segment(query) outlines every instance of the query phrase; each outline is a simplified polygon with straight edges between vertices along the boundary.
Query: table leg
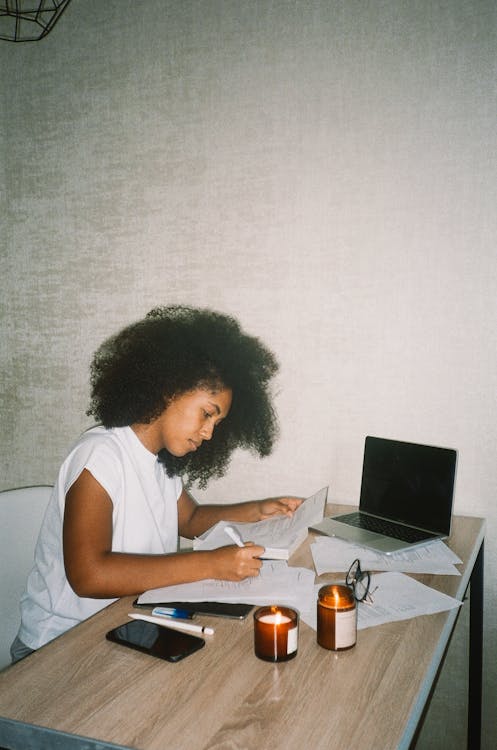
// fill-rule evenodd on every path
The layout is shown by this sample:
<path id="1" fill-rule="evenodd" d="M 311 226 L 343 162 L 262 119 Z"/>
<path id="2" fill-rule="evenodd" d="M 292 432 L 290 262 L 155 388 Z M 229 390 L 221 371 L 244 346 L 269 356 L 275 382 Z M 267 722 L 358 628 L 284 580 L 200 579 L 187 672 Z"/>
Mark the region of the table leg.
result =
<path id="1" fill-rule="evenodd" d="M 469 668 L 468 722 L 467 737 L 467 750 L 479 750 L 481 745 L 482 682 L 482 652 L 483 630 L 483 582 L 484 542 L 482 542 L 470 579 Z"/>

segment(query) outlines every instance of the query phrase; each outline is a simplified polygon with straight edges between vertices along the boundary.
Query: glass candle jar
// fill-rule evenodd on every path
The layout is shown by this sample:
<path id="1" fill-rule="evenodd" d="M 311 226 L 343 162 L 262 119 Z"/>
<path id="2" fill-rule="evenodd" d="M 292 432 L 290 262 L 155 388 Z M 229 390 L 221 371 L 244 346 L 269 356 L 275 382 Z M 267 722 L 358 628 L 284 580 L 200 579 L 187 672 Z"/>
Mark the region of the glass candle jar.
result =
<path id="1" fill-rule="evenodd" d="M 333 584 L 321 587 L 318 593 L 317 612 L 317 643 L 324 648 L 337 651 L 350 648 L 355 645 L 357 636 L 357 622 L 356 603 L 352 590 L 344 585 Z"/>
<path id="2" fill-rule="evenodd" d="M 295 610 L 281 606 L 266 606 L 257 609 L 254 614 L 254 649 L 257 657 L 266 661 L 277 662 L 290 660 L 296 656 L 298 645 L 298 614 Z"/>

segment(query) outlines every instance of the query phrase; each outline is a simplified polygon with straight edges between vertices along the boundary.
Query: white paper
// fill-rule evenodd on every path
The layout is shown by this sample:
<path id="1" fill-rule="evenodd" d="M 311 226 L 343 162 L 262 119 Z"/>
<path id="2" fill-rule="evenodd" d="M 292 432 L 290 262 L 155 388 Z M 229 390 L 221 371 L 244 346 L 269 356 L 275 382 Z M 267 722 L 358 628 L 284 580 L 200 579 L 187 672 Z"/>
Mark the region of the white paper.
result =
<path id="1" fill-rule="evenodd" d="M 244 542 L 250 541 L 266 548 L 272 548 L 276 550 L 287 550 L 291 554 L 307 537 L 308 527 L 323 520 L 328 488 L 323 489 L 306 499 L 295 512 L 292 517 L 282 516 L 252 523 L 238 523 L 221 521 L 193 541 L 193 550 L 210 550 L 229 545 L 234 543 L 224 531 L 227 526 L 231 526 L 237 531 Z"/>
<path id="2" fill-rule="evenodd" d="M 408 550 L 387 555 L 365 548 L 359 545 L 334 537 L 324 537 L 317 537 L 311 547 L 311 551 L 317 575 L 321 575 L 327 572 L 346 572 L 355 559 L 359 559 L 363 570 L 386 571 L 397 571 L 415 573 L 426 573 L 450 575 L 460 575 L 460 571 L 454 565 L 463 563 L 459 557 L 440 540 Z"/>
<path id="3" fill-rule="evenodd" d="M 460 601 L 431 588 L 400 572 L 386 572 L 372 575 L 370 589 L 374 601 L 370 604 L 363 602 L 358 604 L 358 630 L 393 621 L 399 621 L 423 615 L 445 611 L 461 606 Z M 301 610 L 300 615 L 302 620 L 316 631 L 317 627 L 317 593 L 322 584 L 314 586 L 314 603 L 311 609 Z"/>
<path id="4" fill-rule="evenodd" d="M 194 602 L 203 601 L 213 601 L 231 603 L 244 603 L 257 605 L 272 604 L 284 604 L 297 609 L 303 608 L 307 610 L 311 609 L 314 596 L 314 572 L 305 568 L 290 567 L 283 561 L 265 561 L 262 566 L 259 576 L 236 582 L 208 579 L 196 582 L 165 587 L 147 591 L 138 598 L 138 604 L 157 604 L 161 602 L 176 601 Z"/>

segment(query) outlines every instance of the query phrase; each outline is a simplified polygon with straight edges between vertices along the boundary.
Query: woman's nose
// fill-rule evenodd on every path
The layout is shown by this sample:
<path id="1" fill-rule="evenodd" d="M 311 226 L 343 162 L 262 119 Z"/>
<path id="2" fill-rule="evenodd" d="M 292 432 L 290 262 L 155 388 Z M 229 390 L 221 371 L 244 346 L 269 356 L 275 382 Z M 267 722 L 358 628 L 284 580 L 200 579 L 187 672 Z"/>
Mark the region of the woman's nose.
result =
<path id="1" fill-rule="evenodd" d="M 210 440 L 212 437 L 214 426 L 212 423 L 208 423 L 204 424 L 200 431 L 200 434 L 202 438 L 206 440 Z"/>

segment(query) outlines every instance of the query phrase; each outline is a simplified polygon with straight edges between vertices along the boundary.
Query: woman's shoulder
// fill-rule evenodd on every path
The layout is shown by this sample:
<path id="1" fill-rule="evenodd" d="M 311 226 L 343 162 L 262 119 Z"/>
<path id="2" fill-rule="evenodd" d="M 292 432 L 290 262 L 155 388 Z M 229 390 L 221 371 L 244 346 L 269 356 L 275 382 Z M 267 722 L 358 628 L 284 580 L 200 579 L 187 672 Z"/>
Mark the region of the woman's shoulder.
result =
<path id="1" fill-rule="evenodd" d="M 113 456 L 117 457 L 122 454 L 122 450 L 123 442 L 126 432 L 129 428 L 112 428 L 108 429 L 101 425 L 97 425 L 89 428 L 83 432 L 71 447 L 67 455 L 65 463 L 80 459 L 86 460 L 91 455 L 97 453 L 103 453 L 109 457 Z"/>
<path id="2" fill-rule="evenodd" d="M 73 447 L 83 444 L 103 444 L 116 445 L 128 443 L 133 432 L 132 428 L 128 426 L 107 428 L 102 425 L 94 425 L 82 432 L 75 442 Z"/>
<path id="3" fill-rule="evenodd" d="M 131 462 L 146 469 L 152 468 L 157 461 L 157 456 L 146 449 L 130 426 L 107 428 L 101 425 L 97 425 L 86 430 L 78 439 L 71 450 L 68 457 L 75 456 L 100 456 L 102 460 L 113 458 L 116 461 L 127 463 Z"/>
<path id="4" fill-rule="evenodd" d="M 127 463 L 126 452 L 123 442 L 127 428 L 114 428 L 108 429 L 102 426 L 94 426 L 84 431 L 70 449 L 60 469 L 59 478 L 66 489 L 70 486 L 85 468 L 89 470 L 102 485 L 106 486 L 106 477 L 112 477 L 117 478 L 122 477 Z"/>

